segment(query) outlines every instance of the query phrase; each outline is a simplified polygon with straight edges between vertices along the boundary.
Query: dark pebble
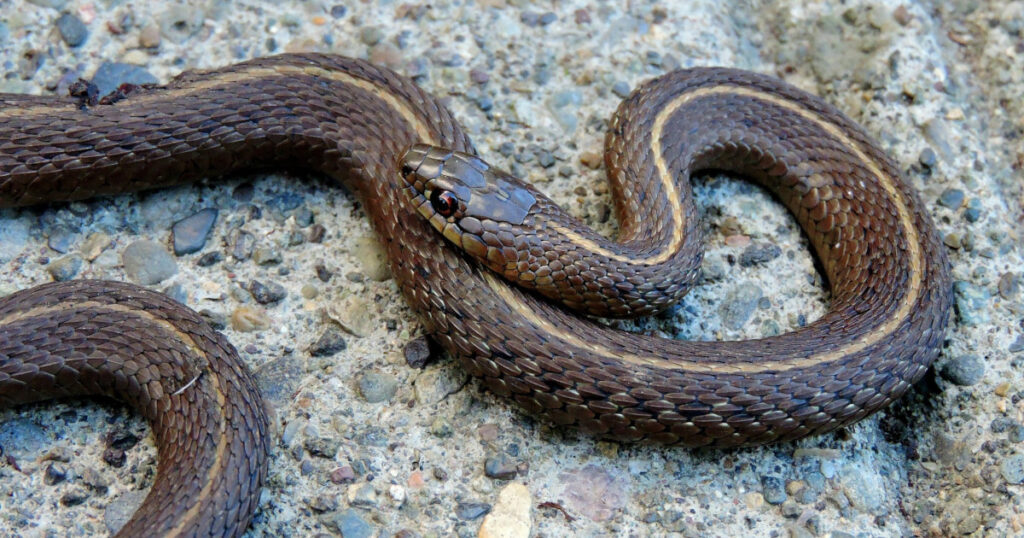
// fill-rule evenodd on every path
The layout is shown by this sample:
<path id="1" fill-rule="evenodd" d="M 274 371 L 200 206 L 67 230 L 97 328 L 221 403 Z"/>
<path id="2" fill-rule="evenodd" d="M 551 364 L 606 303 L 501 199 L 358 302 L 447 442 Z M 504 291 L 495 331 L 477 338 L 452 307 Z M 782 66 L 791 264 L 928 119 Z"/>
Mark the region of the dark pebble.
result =
<path id="1" fill-rule="evenodd" d="M 105 96 L 113 92 L 123 84 L 133 84 L 138 85 L 155 84 L 159 82 L 156 77 L 143 68 L 131 64 L 107 62 L 100 65 L 93 76 L 92 81 L 98 89 L 99 96 Z"/>
<path id="2" fill-rule="evenodd" d="M 108 448 L 103 451 L 102 460 L 112 467 L 120 468 L 125 464 L 126 460 L 125 450 L 114 448 Z"/>
<path id="3" fill-rule="evenodd" d="M 949 361 L 942 365 L 939 371 L 941 376 L 945 379 L 957 385 L 964 386 L 969 386 L 980 382 L 984 375 L 985 371 L 985 366 L 983 361 L 976 355 L 964 355 Z"/>
<path id="4" fill-rule="evenodd" d="M 510 458 L 502 453 L 485 459 L 485 475 L 490 478 L 505 480 L 510 480 L 516 477 L 518 470 L 517 464 Z"/>
<path id="5" fill-rule="evenodd" d="M 772 244 L 751 244 L 744 249 L 740 256 L 739 261 L 741 267 L 751 267 L 756 265 L 760 265 L 779 257 L 782 252 L 779 246 Z"/>
<path id="6" fill-rule="evenodd" d="M 218 215 L 217 208 L 206 208 L 175 223 L 172 227 L 174 253 L 179 256 L 197 252 L 204 247 Z"/>
<path id="7" fill-rule="evenodd" d="M 315 357 L 331 356 L 347 348 L 347 343 L 344 337 L 344 332 L 338 327 L 332 325 L 323 331 L 316 341 L 309 349 L 310 354 Z"/>
<path id="8" fill-rule="evenodd" d="M 473 502 L 457 503 L 455 512 L 458 518 L 464 520 L 473 520 L 482 517 L 491 511 L 491 505 L 486 503 Z"/>
<path id="9" fill-rule="evenodd" d="M 1008 349 L 1011 353 L 1015 353 L 1019 352 L 1024 351 L 1024 335 L 1019 335 L 1014 342 L 1010 344 Z"/>
<path id="10" fill-rule="evenodd" d="M 487 96 L 482 96 L 477 102 L 478 107 L 485 112 L 491 110 L 493 107 L 493 99 Z"/>
<path id="11" fill-rule="evenodd" d="M 778 505 L 783 503 L 787 497 L 784 487 L 783 480 L 778 477 L 769 475 L 761 476 L 762 489 L 762 493 L 765 499 L 769 504 Z"/>
<path id="12" fill-rule="evenodd" d="M 47 485 L 53 485 L 65 481 L 67 477 L 67 472 L 62 466 L 58 466 L 52 463 L 46 466 L 44 474 L 44 483 Z"/>
<path id="13" fill-rule="evenodd" d="M 314 268 L 318 278 L 323 282 L 329 282 L 333 275 L 333 274 L 324 264 L 319 264 Z"/>
<path id="14" fill-rule="evenodd" d="M 539 22 L 542 26 L 546 26 L 556 21 L 557 21 L 557 15 L 552 12 L 547 12 L 539 17 Z"/>
<path id="15" fill-rule="evenodd" d="M 963 203 L 965 196 L 964 192 L 962 190 L 954 188 L 948 188 L 939 195 L 938 203 L 943 206 L 954 210 L 960 208 Z"/>
<path id="16" fill-rule="evenodd" d="M 344 17 L 347 13 L 347 7 L 344 5 L 333 5 L 330 10 L 330 15 L 334 18 L 340 18 Z"/>
<path id="17" fill-rule="evenodd" d="M 407 363 L 410 367 L 421 369 L 425 367 L 432 357 L 431 347 L 426 337 L 420 336 L 409 341 L 405 346 L 403 350 L 404 356 Z"/>
<path id="18" fill-rule="evenodd" d="M 73 491 L 67 493 L 60 498 L 61 505 L 68 507 L 76 506 L 81 504 L 86 501 L 88 497 L 87 493 L 80 491 Z"/>
<path id="19" fill-rule="evenodd" d="M 305 476 L 309 476 L 314 472 L 315 468 L 311 460 L 306 459 L 301 462 L 300 467 L 300 471 L 301 475 Z"/>
<path id="20" fill-rule="evenodd" d="M 89 33 L 87 27 L 79 18 L 72 14 L 66 13 L 60 16 L 56 22 L 59 33 L 66 44 L 72 47 L 77 47 L 84 43 L 87 38 Z"/>
<path id="21" fill-rule="evenodd" d="M 251 202 L 255 193 L 254 184 L 246 182 L 239 185 L 232 191 L 232 199 L 238 202 L 245 203 Z"/>
<path id="22" fill-rule="evenodd" d="M 283 286 L 277 283 L 270 281 L 266 284 L 257 280 L 253 280 L 249 282 L 247 289 L 258 303 L 265 305 L 272 304 L 279 302 L 287 296 L 287 292 Z"/>
<path id="23" fill-rule="evenodd" d="M 202 255 L 196 262 L 198 266 L 203 267 L 208 267 L 213 265 L 223 260 L 223 254 L 218 251 L 213 251 Z"/>

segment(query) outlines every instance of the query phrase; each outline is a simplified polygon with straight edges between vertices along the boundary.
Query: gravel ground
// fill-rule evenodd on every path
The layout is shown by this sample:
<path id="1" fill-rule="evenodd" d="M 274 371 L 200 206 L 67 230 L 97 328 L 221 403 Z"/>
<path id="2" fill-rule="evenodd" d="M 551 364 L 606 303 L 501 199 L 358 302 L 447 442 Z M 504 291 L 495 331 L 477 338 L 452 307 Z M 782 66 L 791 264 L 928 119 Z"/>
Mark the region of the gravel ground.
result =
<path id="1" fill-rule="evenodd" d="M 956 309 L 947 344 L 933 371 L 900 402 L 854 427 L 826 436 L 748 451 L 692 451 L 605 443 L 538 422 L 483 389 L 443 355 L 419 370 L 407 362 L 423 356 L 422 331 L 391 280 L 359 203 L 320 177 L 249 175 L 150 193 L 0 212 L 0 294 L 58 279 L 103 278 L 141 282 L 172 295 L 220 325 L 256 373 L 277 418 L 271 471 L 251 535 L 440 536 L 494 535 L 495 529 L 526 535 L 828 536 L 1011 535 L 1024 528 L 1024 300 L 1021 250 L 1024 137 L 1024 1 L 688 2 L 685 8 L 594 0 L 537 3 L 503 0 L 447 4 L 286 2 L 0 0 L 0 92 L 59 94 L 81 76 L 109 89 L 122 82 L 163 82 L 185 69 L 214 67 L 257 56 L 293 51 L 322 51 L 370 59 L 404 73 L 447 101 L 488 161 L 528 179 L 604 234 L 616 230 L 599 155 L 608 119 L 621 98 L 642 81 L 680 66 L 727 65 L 772 74 L 826 98 L 864 125 L 903 168 L 930 208 L 954 262 Z M 67 401 L 0 412 L 0 535 L 82 536 L 106 533 L 134 509 L 154 477 L 156 454 L 145 423 L 123 408 L 103 401 Z M 710 177 L 695 181 L 710 240 L 703 284 L 669 315 L 621 326 L 690 340 L 751 338 L 791 330 L 821 315 L 829 297 L 800 232 L 783 208 L 764 192 L 732 178 Z"/>

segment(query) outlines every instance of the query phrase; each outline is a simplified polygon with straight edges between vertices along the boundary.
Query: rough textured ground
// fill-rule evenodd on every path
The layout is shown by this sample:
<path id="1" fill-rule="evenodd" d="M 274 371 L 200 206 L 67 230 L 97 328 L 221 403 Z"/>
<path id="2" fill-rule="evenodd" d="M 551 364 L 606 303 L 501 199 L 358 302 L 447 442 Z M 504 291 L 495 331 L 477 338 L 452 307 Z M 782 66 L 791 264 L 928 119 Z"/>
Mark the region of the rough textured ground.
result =
<path id="1" fill-rule="evenodd" d="M 232 178 L 147 194 L 0 212 L 0 294 L 59 278 L 145 279 L 220 323 L 259 377 L 279 423 L 270 475 L 252 535 L 475 536 L 486 517 L 521 502 L 531 507 L 530 535 L 745 535 L 798 536 L 1009 535 L 1024 531 L 1024 300 L 1021 251 L 1024 118 L 1024 1 L 687 2 L 685 8 L 589 0 L 549 3 L 491 0 L 478 3 L 178 2 L 0 0 L 0 92 L 61 93 L 78 77 L 163 82 L 184 69 L 213 67 L 264 54 L 314 50 L 367 58 L 409 75 L 447 101 L 487 159 L 529 179 L 602 232 L 615 233 L 599 156 L 606 123 L 619 100 L 641 81 L 678 67 L 723 64 L 772 74 L 826 98 L 863 124 L 898 161 L 931 210 L 955 264 L 956 310 L 946 346 L 933 371 L 902 402 L 852 428 L 832 435 L 760 449 L 725 452 L 621 446 L 550 428 L 483 390 L 445 356 L 419 370 L 406 364 L 405 350 L 422 332 L 380 263 L 366 218 L 350 195 L 318 178 L 265 175 Z M 133 509 L 155 473 L 155 454 L 146 424 L 119 406 L 94 402 L 62 402 L 0 412 L 0 535 L 81 536 L 104 532 Z M 694 339 L 748 338 L 792 329 L 821 314 L 829 296 L 793 220 L 767 194 L 736 180 L 714 177 L 696 182 L 710 240 L 704 284 L 668 317 L 623 327 Z M 209 235 L 197 253 L 174 255 L 171 225 L 210 208 L 218 210 Z M 527 486 L 498 497 L 509 481 Z"/>

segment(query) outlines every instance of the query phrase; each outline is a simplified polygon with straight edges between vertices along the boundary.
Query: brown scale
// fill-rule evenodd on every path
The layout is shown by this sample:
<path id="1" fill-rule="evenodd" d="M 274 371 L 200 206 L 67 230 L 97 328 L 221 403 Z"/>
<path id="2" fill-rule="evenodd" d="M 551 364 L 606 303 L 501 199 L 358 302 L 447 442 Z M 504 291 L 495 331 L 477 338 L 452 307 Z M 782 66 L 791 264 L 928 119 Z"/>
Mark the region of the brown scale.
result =
<path id="1" fill-rule="evenodd" d="M 623 333 L 583 319 L 528 292 L 505 286 L 470 256 L 452 247 L 421 214 L 402 177 L 399 162 L 412 144 L 425 143 L 473 154 L 471 143 L 444 107 L 405 78 L 357 60 L 321 55 L 282 55 L 210 71 L 185 73 L 165 87 L 137 89 L 111 104 L 81 108 L 79 99 L 0 95 L 0 207 L 22 206 L 161 187 L 256 167 L 316 170 L 347 184 L 358 194 L 386 249 L 397 285 L 433 337 L 491 389 L 552 422 L 614 439 L 688 445 L 735 446 L 775 442 L 828 431 L 863 418 L 897 398 L 928 369 L 942 345 L 951 296 L 948 262 L 925 209 L 894 167 L 857 126 L 823 101 L 769 77 L 728 69 L 696 69 L 672 73 L 645 84 L 620 106 L 608 135 L 606 158 L 623 243 L 606 246 L 649 254 L 663 251 L 674 229 L 652 151 L 659 142 L 669 170 L 677 175 L 685 233 L 672 258 L 683 264 L 665 274 L 626 274 L 566 244 L 557 259 L 569 282 L 589 270 L 607 282 L 630 283 L 624 304 L 643 310 L 643 294 L 654 288 L 673 298 L 690 286 L 700 262 L 700 233 L 687 178 L 705 167 L 733 170 L 765 185 L 796 215 L 825 267 L 834 298 L 828 313 L 799 331 L 748 342 L 686 342 Z M 194 324 L 195 315 L 182 306 L 137 288 L 106 282 L 86 281 L 51 285 L 0 299 L 0 405 L 72 394 L 101 393 L 127 400 L 154 423 L 160 455 L 159 472 L 152 492 L 122 534 L 162 534 L 176 528 L 195 534 L 239 535 L 250 522 L 266 468 L 266 425 L 261 401 L 248 374 L 223 339 Z M 651 130 L 665 106 L 705 90 L 663 119 L 661 139 L 652 141 Z M 861 153 L 894 183 L 899 200 L 892 200 L 878 178 L 864 169 Z M 22 313 L 53 299 L 76 316 L 63 316 L 46 306 L 25 318 Z M 917 238 L 913 244 L 904 232 L 898 205 L 904 203 Z M 910 247 L 920 249 L 919 273 L 910 275 Z M 215 394 L 225 386 L 250 390 L 224 390 L 226 423 Z M 916 300 L 904 307 L 911 281 L 918 283 Z M 189 339 L 212 349 L 203 354 L 181 343 Z M 571 300 L 594 303 L 589 287 Z M 81 325 L 82 315 L 103 326 Z"/>

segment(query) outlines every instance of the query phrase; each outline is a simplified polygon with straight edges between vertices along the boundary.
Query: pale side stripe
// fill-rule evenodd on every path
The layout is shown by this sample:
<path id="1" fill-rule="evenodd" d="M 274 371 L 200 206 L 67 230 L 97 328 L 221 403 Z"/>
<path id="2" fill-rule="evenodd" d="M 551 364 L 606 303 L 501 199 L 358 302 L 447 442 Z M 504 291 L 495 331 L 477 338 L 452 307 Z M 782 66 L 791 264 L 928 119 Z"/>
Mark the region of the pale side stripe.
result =
<path id="1" fill-rule="evenodd" d="M 305 75 L 318 77 L 332 81 L 357 87 L 372 94 L 385 102 L 391 108 L 396 111 L 411 125 L 415 128 L 418 136 L 425 141 L 431 140 L 430 131 L 425 124 L 419 121 L 414 111 L 402 100 L 390 92 L 389 89 L 341 70 L 332 70 L 317 66 L 278 65 L 280 66 L 254 66 L 234 72 L 219 73 L 187 87 L 147 94 L 142 94 L 112 105 L 102 105 L 112 107 L 129 106 L 167 100 L 199 93 L 228 84 L 251 81 L 258 78 Z M 50 115 L 75 111 L 73 103 L 64 103 L 59 106 L 35 106 L 20 108 L 11 108 L 0 110 L 0 117 L 23 118 L 35 115 Z"/>
<path id="2" fill-rule="evenodd" d="M 910 278 L 905 294 L 898 310 L 883 323 L 870 332 L 838 349 L 806 357 L 800 357 L 771 361 L 723 363 L 716 364 L 689 360 L 668 360 L 657 356 L 623 353 L 600 345 L 558 328 L 546 319 L 541 318 L 531 306 L 526 304 L 494 276 L 485 272 L 485 278 L 493 290 L 497 293 L 519 314 L 542 331 L 549 332 L 573 346 L 610 358 L 637 364 L 670 369 L 684 368 L 695 373 L 752 373 L 770 370 L 782 371 L 834 361 L 865 349 L 891 334 L 907 318 L 921 291 L 923 263 L 919 234 L 908 206 L 894 182 L 859 146 L 838 127 L 794 102 L 758 90 L 727 86 L 717 86 L 696 90 L 678 97 L 667 106 L 673 111 L 686 102 L 699 97 L 718 94 L 737 94 L 765 101 L 789 110 L 813 122 L 846 145 L 876 178 L 896 207 L 908 246 Z M 652 136 L 654 151 L 663 183 L 671 180 L 661 154 L 660 136 Z M 665 118 L 664 111 L 657 116 Z"/>

